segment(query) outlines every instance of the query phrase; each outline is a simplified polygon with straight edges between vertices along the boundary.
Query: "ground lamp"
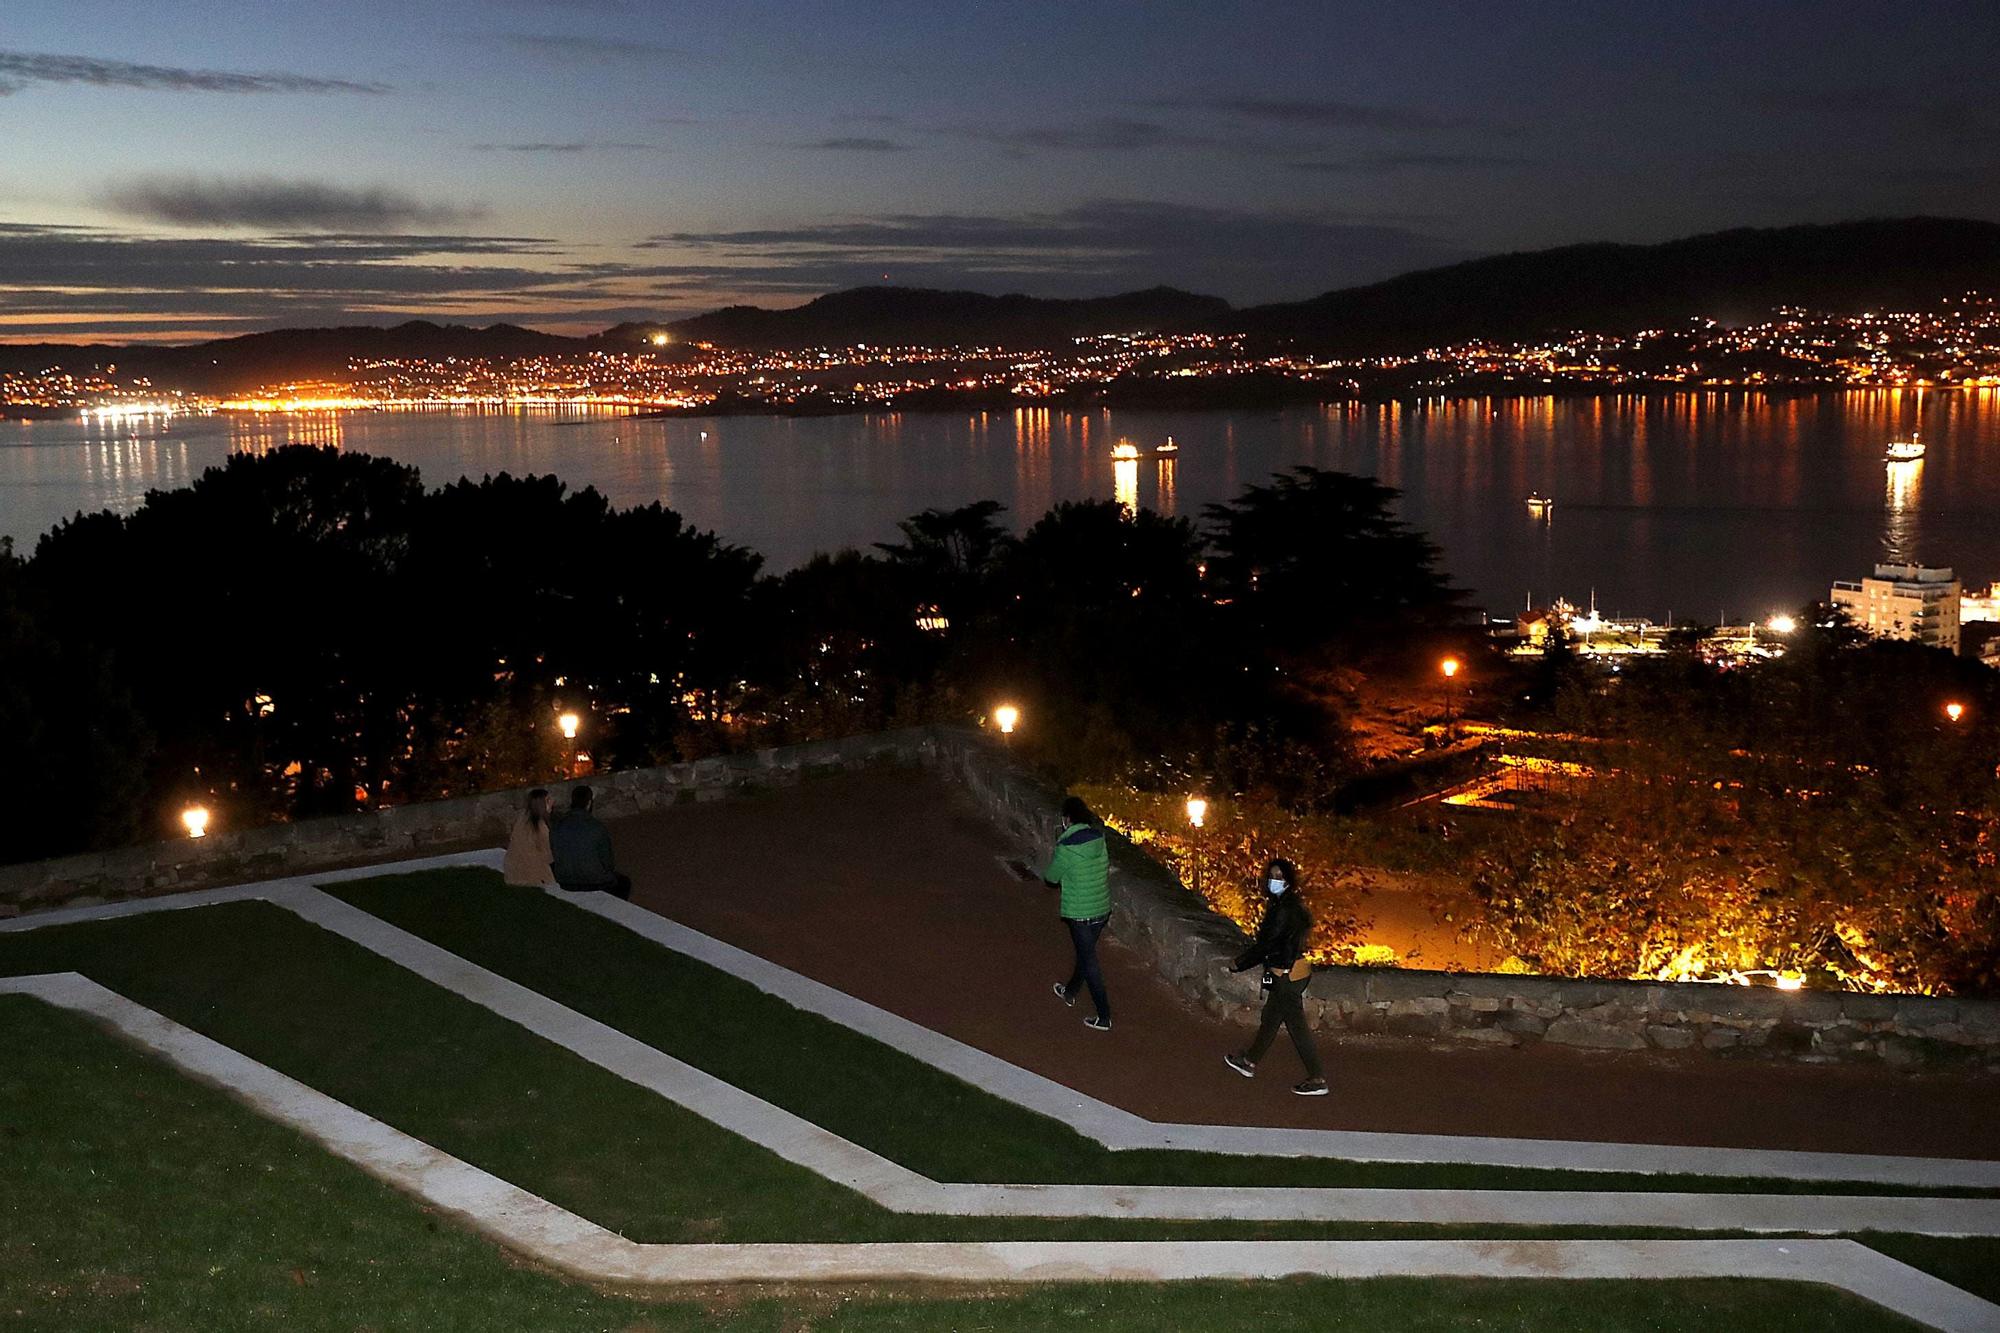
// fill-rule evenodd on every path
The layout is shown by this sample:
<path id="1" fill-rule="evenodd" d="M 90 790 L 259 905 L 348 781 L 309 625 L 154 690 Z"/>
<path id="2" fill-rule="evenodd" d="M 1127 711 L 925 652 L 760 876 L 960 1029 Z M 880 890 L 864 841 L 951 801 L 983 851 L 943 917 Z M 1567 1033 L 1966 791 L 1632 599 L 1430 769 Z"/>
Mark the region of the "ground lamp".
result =
<path id="1" fill-rule="evenodd" d="M 211 813 L 203 806 L 192 806 L 183 810 L 180 818 L 190 838 L 200 838 L 205 836 Z"/>

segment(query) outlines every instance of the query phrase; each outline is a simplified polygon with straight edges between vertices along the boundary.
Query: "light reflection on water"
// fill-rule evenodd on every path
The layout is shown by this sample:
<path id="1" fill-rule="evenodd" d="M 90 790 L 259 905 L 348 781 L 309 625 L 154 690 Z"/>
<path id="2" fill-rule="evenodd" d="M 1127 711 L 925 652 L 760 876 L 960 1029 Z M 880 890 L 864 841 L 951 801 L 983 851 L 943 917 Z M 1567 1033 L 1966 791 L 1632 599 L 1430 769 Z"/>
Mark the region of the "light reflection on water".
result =
<path id="1" fill-rule="evenodd" d="M 150 488 L 183 486 L 230 453 L 304 442 L 382 454 L 419 467 L 430 485 L 497 472 L 555 472 L 575 486 L 595 485 L 620 506 L 660 500 L 785 569 L 816 550 L 888 540 L 897 520 L 923 508 L 997 498 L 1023 523 L 1064 499 L 1111 498 L 1189 517 L 1282 468 L 1304 463 L 1372 474 L 1405 491 L 1404 516 L 1439 542 L 1452 573 L 1495 611 L 1595 589 L 1605 612 L 1760 615 L 1799 603 L 1882 558 L 1952 563 L 1975 585 L 2000 573 L 2000 393 L 1930 393 L 1921 422 L 1931 453 L 1903 477 L 1884 469 L 1882 446 L 1916 422 L 1913 391 L 1883 390 L 1797 398 L 1711 392 L 1652 398 L 1471 400 L 1449 403 L 1336 404 L 1289 412 L 1067 412 L 1035 407 L 988 413 L 640 420 L 559 409 L 0 422 L 0 529 L 24 543 L 78 509 L 133 509 Z M 1522 501 L 1536 490 L 1556 500 L 1547 522 L 1535 521 Z M 1145 456 L 1121 469 L 1110 456 L 1119 438 L 1130 438 Z M 1171 434 L 1181 450 L 1173 459 L 1150 455 Z"/>

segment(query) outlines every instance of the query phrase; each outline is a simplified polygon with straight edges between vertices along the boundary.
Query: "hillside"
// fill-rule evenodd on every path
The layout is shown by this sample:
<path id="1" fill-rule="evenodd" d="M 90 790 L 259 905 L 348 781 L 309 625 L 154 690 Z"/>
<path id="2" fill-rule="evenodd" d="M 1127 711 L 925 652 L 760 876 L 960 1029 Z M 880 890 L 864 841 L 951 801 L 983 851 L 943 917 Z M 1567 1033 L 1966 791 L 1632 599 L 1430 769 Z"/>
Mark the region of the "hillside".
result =
<path id="1" fill-rule="evenodd" d="M 1240 331 L 1289 338 L 1333 354 L 1398 353 L 1471 338 L 1515 339 L 1575 328 L 1623 332 L 1706 316 L 1728 323 L 1764 314 L 1779 305 L 1801 305 L 1839 313 L 1925 305 L 1968 290 L 2000 291 L 2000 224 L 1964 219 L 1911 218 L 1712 233 L 1655 245 L 1588 244 L 1495 256 L 1403 275 L 1377 284 L 1334 291 L 1309 300 L 1244 309 L 1231 322 Z"/>
<path id="2" fill-rule="evenodd" d="M 776 348 L 854 344 L 1003 345 L 1028 348 L 1092 333 L 1139 331 L 1189 331 L 1228 324 L 1232 307 L 1225 301 L 1165 287 L 1101 298 L 1066 300 L 910 288 L 864 287 L 828 294 L 795 309 L 771 310 L 749 306 L 730 307 L 668 325 L 677 338 L 731 346 Z"/>

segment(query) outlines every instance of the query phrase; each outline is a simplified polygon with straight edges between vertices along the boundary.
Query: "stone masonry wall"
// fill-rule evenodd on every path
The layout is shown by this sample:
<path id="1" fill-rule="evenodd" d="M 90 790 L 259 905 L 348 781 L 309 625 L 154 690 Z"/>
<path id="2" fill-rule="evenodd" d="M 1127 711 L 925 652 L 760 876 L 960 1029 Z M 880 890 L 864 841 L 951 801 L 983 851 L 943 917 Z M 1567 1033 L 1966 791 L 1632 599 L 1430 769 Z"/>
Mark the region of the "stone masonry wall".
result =
<path id="1" fill-rule="evenodd" d="M 1961 999 L 1678 983 L 1603 981 L 1373 967 L 1327 967 L 1317 971 L 1306 999 L 1308 1015 L 1320 1030 L 1421 1037 L 1503 1048 L 1538 1043 L 1621 1051 L 1701 1052 L 1819 1062 L 1876 1061 L 1899 1065 L 1967 1065 L 2000 1072 L 2000 999 Z M 1113 937 L 1144 955 L 1187 995 L 1217 1015 L 1247 1020 L 1261 1000 L 1254 974 L 1228 975 L 1222 964 L 1247 946 L 1244 934 L 1157 862 L 1114 833 L 1112 837 Z M 930 762 L 964 788 L 1000 828 L 1020 841 L 1025 857 L 1046 855 L 1061 793 L 1010 764 L 1002 752 L 972 734 L 939 731 L 927 749 Z"/>
<path id="2" fill-rule="evenodd" d="M 433 854 L 464 847 L 503 845 L 528 789 L 524 788 L 358 814 L 245 829 L 0 868 L 0 916 L 64 906 L 81 906 Z M 931 733 L 920 728 L 710 758 L 683 764 L 597 775 L 578 780 L 595 788 L 599 815 L 611 818 L 682 802 L 720 799 L 738 791 L 788 785 L 809 774 L 847 770 L 879 762 L 918 763 Z M 559 809 L 567 804 L 563 792 L 575 783 L 549 783 Z"/>

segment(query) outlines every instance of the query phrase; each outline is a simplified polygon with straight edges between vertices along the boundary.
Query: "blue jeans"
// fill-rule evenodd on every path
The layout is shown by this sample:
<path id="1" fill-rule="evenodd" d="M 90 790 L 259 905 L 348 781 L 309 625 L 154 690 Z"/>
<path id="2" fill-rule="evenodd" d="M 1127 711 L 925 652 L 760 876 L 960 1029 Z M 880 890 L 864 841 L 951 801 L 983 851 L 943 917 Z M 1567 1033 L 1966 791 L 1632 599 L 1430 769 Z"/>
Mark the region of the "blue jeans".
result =
<path id="1" fill-rule="evenodd" d="M 1087 985 L 1099 1017 L 1108 1021 L 1110 1017 L 1108 1002 L 1096 950 L 1098 939 L 1108 922 L 1108 915 L 1086 920 L 1062 918 L 1069 931 L 1075 954 L 1075 968 L 1064 990 L 1066 995 L 1074 997 L 1081 985 Z"/>

